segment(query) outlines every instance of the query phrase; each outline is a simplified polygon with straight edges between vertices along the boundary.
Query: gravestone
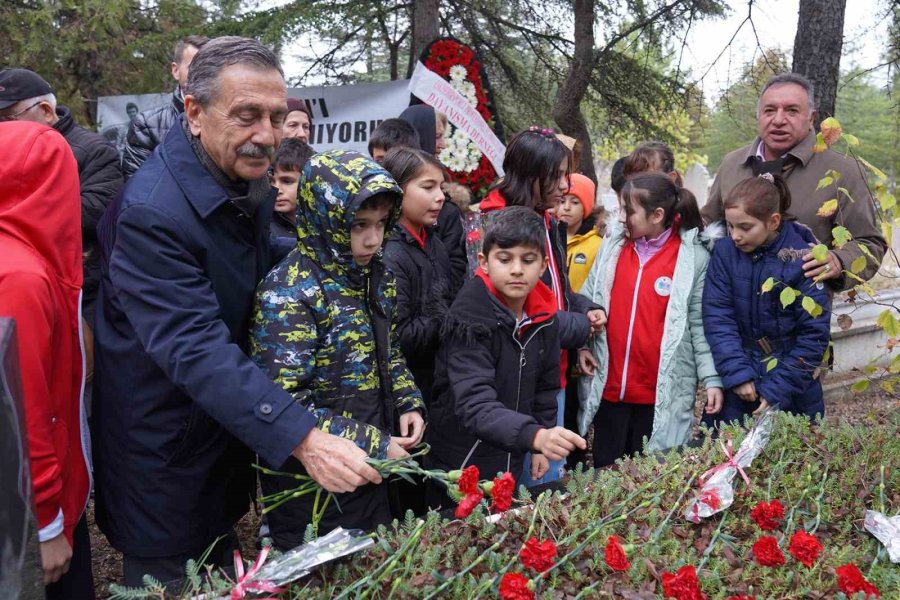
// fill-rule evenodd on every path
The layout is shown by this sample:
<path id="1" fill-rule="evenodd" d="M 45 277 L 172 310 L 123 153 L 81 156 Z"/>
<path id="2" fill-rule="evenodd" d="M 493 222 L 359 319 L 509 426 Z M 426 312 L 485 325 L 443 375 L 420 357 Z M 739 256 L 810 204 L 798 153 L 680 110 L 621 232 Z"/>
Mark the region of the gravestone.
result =
<path id="1" fill-rule="evenodd" d="M 696 198 L 699 207 L 701 208 L 706 204 L 708 197 L 710 184 L 711 182 L 709 173 L 706 167 L 698 163 L 693 163 L 687 170 L 684 176 L 684 187 L 692 192 Z"/>
<path id="2" fill-rule="evenodd" d="M 32 508 L 32 492 L 20 370 L 16 339 L 16 332 L 13 319 L 0 317 L 0 599 L 41 600 L 45 597 L 35 517 Z"/>

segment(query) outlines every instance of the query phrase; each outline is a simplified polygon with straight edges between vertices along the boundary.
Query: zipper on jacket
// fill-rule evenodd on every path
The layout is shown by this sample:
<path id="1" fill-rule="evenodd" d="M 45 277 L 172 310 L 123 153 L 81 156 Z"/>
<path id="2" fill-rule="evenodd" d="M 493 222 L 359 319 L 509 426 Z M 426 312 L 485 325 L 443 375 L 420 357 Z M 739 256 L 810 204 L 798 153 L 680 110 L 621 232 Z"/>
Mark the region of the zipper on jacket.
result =
<path id="1" fill-rule="evenodd" d="M 635 283 L 628 330 L 626 341 L 626 347 L 622 377 L 619 398 L 620 401 L 624 400 L 627 380 L 628 369 L 635 317 L 636 308 L 637 308 L 638 297 L 644 265 L 639 258 L 639 269 Z"/>
<path id="2" fill-rule="evenodd" d="M 521 324 L 517 322 L 512 335 L 513 339 L 520 349 L 520 355 L 515 411 L 518 412 L 521 394 L 521 380 L 523 368 L 527 363 L 525 349 L 528 344 L 536 335 L 540 330 L 548 326 L 552 323 L 552 319 L 543 323 L 532 331 L 527 340 L 523 343 L 518 340 L 517 335 Z M 459 469 L 464 469 L 473 455 L 481 440 L 477 439 L 465 458 Z M 508 452 L 507 459 L 507 471 L 509 471 L 511 464 L 511 452 Z M 530 321 L 523 321 L 526 325 Z"/>
<path id="3" fill-rule="evenodd" d="M 520 348 L 520 354 L 515 411 L 518 413 L 521 395 L 521 382 L 523 369 L 527 362 L 525 351 L 527 345 L 536 335 L 540 330 L 548 326 L 553 320 L 549 320 L 533 330 L 527 340 L 523 343 L 519 341 L 517 336 L 521 323 L 517 323 L 513 332 L 513 339 Z M 507 462 L 507 471 L 509 471 L 511 464 L 511 453 L 508 453 Z M 529 321 L 523 321 L 526 325 Z"/>

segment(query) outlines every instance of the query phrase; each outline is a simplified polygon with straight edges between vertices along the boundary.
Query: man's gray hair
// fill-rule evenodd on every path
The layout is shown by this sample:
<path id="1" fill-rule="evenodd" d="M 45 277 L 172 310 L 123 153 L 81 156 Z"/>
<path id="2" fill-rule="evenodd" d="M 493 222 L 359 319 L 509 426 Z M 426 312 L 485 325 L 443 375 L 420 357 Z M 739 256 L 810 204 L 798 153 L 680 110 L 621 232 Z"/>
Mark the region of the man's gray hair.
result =
<path id="1" fill-rule="evenodd" d="M 224 68 L 238 64 L 251 66 L 261 70 L 274 70 L 284 77 L 278 57 L 268 48 L 255 39 L 235 36 L 223 36 L 211 40 L 201 47 L 191 63 L 184 93 L 193 97 L 197 103 L 204 107 L 208 106 L 218 94 L 219 75 Z"/>
<path id="2" fill-rule="evenodd" d="M 791 84 L 798 85 L 806 91 L 808 98 L 809 109 L 810 113 L 816 109 L 814 88 L 813 84 L 805 77 L 796 73 L 791 72 L 774 75 L 768 80 L 763 87 L 760 93 L 757 108 L 757 116 L 761 110 L 760 101 L 762 97 L 768 89 L 774 86 L 784 84 Z"/>

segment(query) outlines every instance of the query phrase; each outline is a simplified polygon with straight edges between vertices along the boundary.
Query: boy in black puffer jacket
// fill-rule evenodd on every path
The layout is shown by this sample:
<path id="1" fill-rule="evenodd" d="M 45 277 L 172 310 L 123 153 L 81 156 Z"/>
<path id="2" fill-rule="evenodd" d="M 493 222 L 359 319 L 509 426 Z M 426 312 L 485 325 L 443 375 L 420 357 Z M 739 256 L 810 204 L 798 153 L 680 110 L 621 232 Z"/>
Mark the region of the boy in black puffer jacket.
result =
<path id="1" fill-rule="evenodd" d="M 508 470 L 518 481 L 526 452 L 535 452 L 531 475 L 537 479 L 547 472 L 550 460 L 561 460 L 576 448 L 586 449 L 586 442 L 576 434 L 561 427 L 555 427 L 559 386 L 559 330 L 553 293 L 539 279 L 547 265 L 544 222 L 533 210 L 525 207 L 512 207 L 500 210 L 492 220 L 484 239 L 475 278 L 466 284 L 451 307 L 443 342 L 437 357 L 433 400 L 429 408 L 431 425 L 426 436 L 433 449 L 426 457 L 426 467 L 453 470 L 475 464 L 484 479 Z M 452 506 L 443 488 L 429 486 L 428 501 L 432 508 Z"/>

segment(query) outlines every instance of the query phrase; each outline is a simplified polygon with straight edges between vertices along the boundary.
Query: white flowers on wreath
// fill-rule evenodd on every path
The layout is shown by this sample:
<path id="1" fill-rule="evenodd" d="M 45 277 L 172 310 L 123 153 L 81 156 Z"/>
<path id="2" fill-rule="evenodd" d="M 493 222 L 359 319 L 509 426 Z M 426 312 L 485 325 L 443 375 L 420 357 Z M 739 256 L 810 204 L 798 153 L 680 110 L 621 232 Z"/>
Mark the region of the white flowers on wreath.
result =
<path id="1" fill-rule="evenodd" d="M 448 123 L 444 137 L 447 146 L 439 153 L 438 160 L 453 172 L 468 173 L 478 168 L 482 156 L 482 152 L 478 148 L 463 131 L 456 128 Z M 455 65 L 450 68 L 450 83 L 453 88 L 467 99 L 471 106 L 476 107 L 477 103 L 476 90 L 474 84 L 466 80 L 467 70 L 462 65 Z"/>

